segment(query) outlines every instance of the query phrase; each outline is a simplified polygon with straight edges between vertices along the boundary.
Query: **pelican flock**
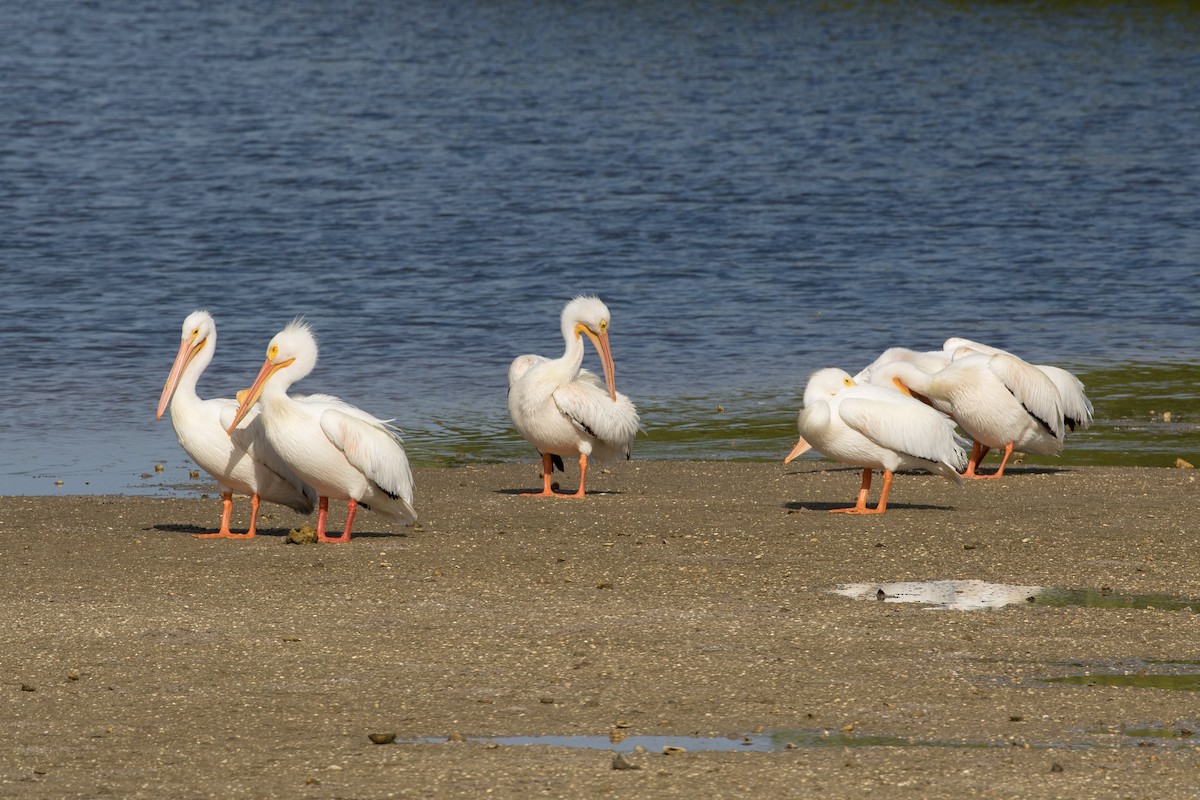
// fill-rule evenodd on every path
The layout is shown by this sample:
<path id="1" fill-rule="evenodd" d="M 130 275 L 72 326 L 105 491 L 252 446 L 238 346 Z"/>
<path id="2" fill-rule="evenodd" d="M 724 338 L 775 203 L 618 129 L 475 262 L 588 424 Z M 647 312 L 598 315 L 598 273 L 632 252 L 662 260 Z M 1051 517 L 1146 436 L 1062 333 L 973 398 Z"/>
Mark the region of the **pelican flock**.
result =
<path id="1" fill-rule="evenodd" d="M 317 541 L 348 542 L 358 505 L 408 525 L 418 518 L 413 506 L 413 483 L 409 463 L 397 431 L 383 420 L 330 395 L 289 396 L 286 390 L 310 373 L 317 363 L 318 346 L 309 324 L 294 319 L 270 341 L 264 366 L 242 399 L 229 430 L 232 435 L 237 423 L 249 414 L 261 399 L 260 417 L 265 438 L 293 471 L 315 490 L 319 499 Z M 341 537 L 325 536 L 328 502 L 330 498 L 347 501 L 347 519 Z"/>
<path id="2" fill-rule="evenodd" d="M 853 377 L 838 370 L 819 370 L 810 378 L 798 424 L 802 436 L 784 463 L 812 448 L 838 461 L 865 467 L 858 503 L 851 509 L 836 509 L 866 513 L 865 503 L 871 480 L 869 464 L 884 471 L 885 484 L 877 512 L 885 509 L 892 470 L 883 457 L 888 455 L 912 458 L 914 442 L 920 442 L 925 463 L 909 461 L 908 467 L 917 466 L 954 478 L 1000 478 L 1015 450 L 1046 455 L 1059 455 L 1067 432 L 1089 426 L 1094 411 L 1081 380 L 1066 370 L 1048 365 L 1033 365 L 1005 350 L 956 336 L 945 341 L 941 350 L 921 351 L 903 347 L 891 347 Z M 884 394 L 873 395 L 878 400 L 902 397 L 917 399 L 937 414 L 943 426 L 958 427 L 973 440 L 971 455 L 960 464 L 957 458 L 945 459 L 930 470 L 928 455 L 930 451 L 934 428 L 917 426 L 909 406 L 904 412 L 880 405 L 869 418 L 856 405 L 842 412 L 839 397 L 846 400 L 869 387 Z M 1005 452 L 996 472 L 985 476 L 977 471 L 982 460 L 993 447 Z M 907 436 L 901 443 L 895 437 L 900 430 Z M 952 465 L 956 474 L 951 477 L 944 470 Z"/>
<path id="3" fill-rule="evenodd" d="M 323 542 L 348 542 L 359 506 L 406 525 L 415 522 L 412 472 L 398 431 L 386 421 L 328 394 L 290 395 L 288 389 L 315 369 L 319 348 L 311 327 L 297 317 L 270 340 L 264 364 L 250 387 L 237 393 L 237 399 L 199 399 L 195 385 L 216 351 L 216 325 L 210 313 L 196 310 L 184 320 L 179 348 L 160 398 L 157 418 L 168 409 L 181 446 L 220 486 L 223 500 L 220 530 L 200 537 L 247 538 L 255 536 L 260 500 L 286 505 L 305 515 L 318 508 L 317 539 Z M 810 449 L 863 470 L 855 505 L 832 511 L 877 515 L 885 512 L 895 472 L 919 468 L 961 485 L 964 478 L 1000 478 L 1015 451 L 1058 455 L 1068 432 L 1089 427 L 1094 411 L 1080 379 L 1056 366 L 1030 364 L 1007 350 L 953 336 L 938 351 L 891 347 L 853 376 L 838 368 L 818 369 L 808 379 L 797 423 L 800 439 L 784 460 L 786 464 Z M 515 430 L 537 449 L 542 461 L 542 489 L 526 496 L 584 498 L 589 463 L 631 458 L 632 442 L 641 429 L 639 415 L 631 399 L 617 391 L 609 335 L 612 314 L 600 298 L 578 296 L 564 305 L 559 320 L 565 351 L 556 359 L 530 353 L 517 356 L 509 365 L 507 405 Z M 553 491 L 552 472 L 577 456 L 580 474 L 577 491 L 566 495 Z M 251 496 L 251 519 L 247 533 L 235 534 L 229 528 L 234 492 Z M 347 502 L 346 526 L 339 537 L 326 536 L 329 499 Z M 992 448 L 1004 451 L 999 467 L 990 475 L 979 474 L 980 462 Z M 583 368 L 586 338 L 595 346 L 603 377 Z M 875 470 L 883 474 L 883 487 L 875 507 L 867 504 Z M 973 442 L 968 456 L 957 430 Z"/>
<path id="4" fill-rule="evenodd" d="M 313 510 L 315 495 L 278 456 L 263 437 L 261 421 L 256 413 L 245 415 L 234 425 L 238 402 L 223 398 L 201 400 L 196 391 L 199 377 L 211 362 L 216 348 L 216 328 L 214 318 L 206 311 L 195 311 L 184 320 L 178 352 L 160 397 L 156 418 L 160 419 L 169 404 L 172 423 L 181 446 L 198 465 L 213 477 L 221 488 L 223 509 L 220 528 L 217 532 L 196 535 L 201 538 L 251 538 L 255 536 L 260 499 L 287 506 L 306 515 Z M 229 527 L 234 492 L 251 496 L 251 518 L 248 531 L 243 534 L 234 534 Z"/>
<path id="5" fill-rule="evenodd" d="M 615 369 L 609 345 L 610 312 L 606 305 L 596 297 L 578 297 L 566 304 L 561 314 L 560 325 L 565 344 L 564 354 L 555 360 L 532 354 L 519 356 L 510 364 L 508 404 L 511 419 L 518 432 L 538 450 L 543 459 L 543 489 L 529 496 L 555 496 L 584 497 L 587 468 L 591 458 L 601 462 L 621 457 L 630 458 L 632 442 L 639 429 L 639 417 L 632 401 L 615 390 Z M 578 491 L 570 495 L 557 495 L 551 487 L 553 460 L 575 456 L 579 458 L 580 476 Z M 605 382 L 581 367 L 584 354 L 583 335 L 589 338 L 600 356 Z"/>

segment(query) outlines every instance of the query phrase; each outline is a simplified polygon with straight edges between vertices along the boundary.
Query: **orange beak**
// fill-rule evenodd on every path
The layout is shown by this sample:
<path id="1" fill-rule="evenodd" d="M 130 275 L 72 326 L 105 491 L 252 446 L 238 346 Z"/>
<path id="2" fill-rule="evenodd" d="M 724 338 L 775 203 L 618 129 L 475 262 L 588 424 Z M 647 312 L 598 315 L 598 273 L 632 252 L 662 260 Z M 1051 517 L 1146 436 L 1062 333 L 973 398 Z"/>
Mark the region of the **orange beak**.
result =
<path id="1" fill-rule="evenodd" d="M 271 360 L 267 359 L 250 388 L 246 390 L 242 390 L 237 393 L 239 405 L 232 424 L 227 430 L 230 435 L 237 426 L 258 401 L 269 378 L 279 370 L 293 363 L 293 358 L 275 365 Z"/>
<path id="2" fill-rule="evenodd" d="M 812 447 L 802 436 L 795 446 L 787 456 L 784 461 L 785 464 L 812 449 Z"/>
<path id="3" fill-rule="evenodd" d="M 587 334 L 596 348 L 601 358 L 605 380 L 612 400 L 616 402 L 615 377 L 615 368 L 611 353 L 607 331 L 597 334 L 581 324 L 576 328 Z"/>
<path id="4" fill-rule="evenodd" d="M 170 402 L 185 368 L 196 355 L 205 345 L 207 340 L 203 339 L 194 345 L 191 339 L 183 339 L 161 395 L 156 414 L 156 419 L 160 419 Z"/>

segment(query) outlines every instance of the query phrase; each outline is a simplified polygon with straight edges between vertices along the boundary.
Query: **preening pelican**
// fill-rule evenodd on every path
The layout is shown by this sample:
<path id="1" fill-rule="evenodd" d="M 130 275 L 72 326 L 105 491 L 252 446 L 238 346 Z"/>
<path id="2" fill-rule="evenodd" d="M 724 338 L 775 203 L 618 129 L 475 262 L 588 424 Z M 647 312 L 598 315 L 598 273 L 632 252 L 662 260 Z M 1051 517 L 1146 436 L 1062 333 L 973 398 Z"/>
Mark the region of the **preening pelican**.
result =
<path id="1" fill-rule="evenodd" d="M 961 484 L 960 472 L 966 465 L 966 455 L 955 439 L 952 420 L 920 402 L 891 388 L 857 384 L 849 374 L 837 368 L 826 368 L 813 373 L 806 385 L 803 408 L 797 421 L 801 440 L 785 460 L 785 464 L 810 447 L 833 459 L 863 468 L 862 481 L 855 506 L 832 511 L 860 514 L 885 513 L 894 471 L 901 469 L 921 468 Z M 883 470 L 884 482 L 879 501 L 874 510 L 866 505 L 874 468 Z"/>
<path id="2" fill-rule="evenodd" d="M 601 461 L 631 456 L 631 444 L 639 428 L 639 417 L 633 403 L 615 390 L 615 371 L 609 344 L 610 311 L 597 297 L 577 297 L 565 306 L 561 315 L 561 328 L 565 343 L 564 355 L 554 360 L 532 355 L 518 356 L 510 366 L 509 411 L 515 427 L 543 456 L 543 491 L 532 496 L 559 496 L 550 489 L 553 458 L 578 455 L 581 475 L 578 490 L 570 497 L 583 498 L 589 457 Z M 594 374 L 581 369 L 584 350 L 582 337 L 586 333 L 600 355 L 607 389 Z"/>
<path id="3" fill-rule="evenodd" d="M 261 398 L 261 418 L 265 437 L 288 465 L 315 490 L 319 498 L 318 541 L 348 542 L 358 504 L 407 525 L 417 520 L 412 506 L 413 482 L 408 461 L 396 430 L 386 422 L 329 395 L 289 396 L 286 389 L 312 372 L 318 357 L 317 342 L 308 324 L 295 319 L 271 340 L 264 365 L 238 407 L 235 422 L 246 416 Z M 347 500 L 347 519 L 343 534 L 337 538 L 324 535 L 329 499 Z"/>
<path id="4" fill-rule="evenodd" d="M 913 364 L 918 368 L 928 373 L 933 373 L 947 366 L 951 360 L 951 356 L 943 351 L 917 351 L 902 347 L 887 348 L 874 362 L 852 377 L 856 384 L 870 384 L 872 375 L 885 364 L 897 361 L 905 361 Z"/>
<path id="5" fill-rule="evenodd" d="M 1086 430 L 1092 421 L 1094 413 L 1093 405 L 1086 395 L 1084 384 L 1072 373 L 1062 368 L 1051 365 L 1034 364 L 1034 366 L 1048 376 L 1058 390 L 1064 416 L 1064 422 L 1070 432 L 1079 429 Z M 945 341 L 942 351 L 951 357 L 966 355 L 972 352 L 992 355 L 1000 353 L 1016 356 L 1005 350 L 959 337 L 951 337 Z"/>
<path id="6" fill-rule="evenodd" d="M 957 358 L 942 370 L 930 375 L 903 361 L 890 362 L 877 370 L 871 379 L 876 383 L 890 383 L 928 402 L 935 408 L 951 416 L 975 442 L 964 478 L 1000 478 L 1014 449 L 1048 455 L 1058 455 L 1063 445 L 1064 421 L 1058 392 L 1051 380 L 1041 371 L 1011 354 L 1001 353 L 990 355 L 975 353 Z M 978 475 L 975 470 L 990 448 L 1002 448 L 1006 451 L 997 472 L 988 476 Z"/>
<path id="7" fill-rule="evenodd" d="M 251 538 L 255 536 L 260 499 L 288 506 L 303 514 L 311 513 L 316 497 L 278 457 L 263 438 L 261 423 L 256 413 L 246 416 L 228 436 L 226 430 L 232 428 L 238 405 L 235 400 L 223 398 L 201 400 L 196 393 L 197 380 L 212 360 L 216 345 L 215 319 L 206 311 L 194 311 L 183 322 L 181 344 L 161 395 L 156 416 L 160 420 L 169 403 L 172 423 L 181 446 L 196 463 L 216 480 L 221 489 L 223 510 L 220 531 L 209 534 L 197 534 L 198 538 Z M 247 534 L 233 534 L 229 527 L 234 491 L 251 496 L 251 518 Z"/>

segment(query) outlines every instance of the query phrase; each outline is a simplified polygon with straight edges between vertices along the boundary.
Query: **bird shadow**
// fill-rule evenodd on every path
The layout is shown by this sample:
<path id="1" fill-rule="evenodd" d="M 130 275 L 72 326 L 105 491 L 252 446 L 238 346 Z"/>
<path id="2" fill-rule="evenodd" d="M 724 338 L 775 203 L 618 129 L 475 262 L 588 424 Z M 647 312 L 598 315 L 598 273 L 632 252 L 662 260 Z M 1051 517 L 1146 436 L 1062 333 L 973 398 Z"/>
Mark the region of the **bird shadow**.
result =
<path id="1" fill-rule="evenodd" d="M 182 524 L 156 524 L 147 529 L 167 533 L 186 534 L 190 535 L 216 533 L 216 529 Z M 403 537 L 409 536 L 406 531 L 397 532 L 363 531 L 354 530 L 350 539 L 377 539 Z M 273 538 L 286 538 L 291 532 L 293 528 L 258 528 L 256 532 L 256 538 L 264 537 Z M 330 532 L 330 535 L 340 535 L 342 529 L 338 528 Z M 233 533 L 244 533 L 246 529 L 240 528 L 234 528 Z"/>
<path id="2" fill-rule="evenodd" d="M 201 534 L 215 533 L 217 529 L 184 524 L 155 524 L 148 529 L 166 533 L 174 533 L 194 535 Z M 262 536 L 269 537 L 286 537 L 291 529 L 287 528 L 260 528 L 256 529 L 256 537 Z M 233 533 L 246 533 L 246 528 L 233 528 Z"/>
<path id="3" fill-rule="evenodd" d="M 535 488 L 505 488 L 493 490 L 497 494 L 511 496 L 518 496 L 535 495 L 539 490 Z M 585 497 L 600 496 L 618 496 L 623 494 L 623 492 L 612 490 L 585 490 Z M 565 498 L 570 497 L 570 493 L 565 493 L 560 496 Z"/>
<path id="4" fill-rule="evenodd" d="M 835 503 L 822 501 L 795 501 L 783 503 L 782 507 L 791 511 L 831 511 L 849 507 L 853 504 L 844 501 Z M 888 501 L 887 511 L 904 509 L 913 510 L 946 511 L 953 511 L 955 507 L 942 505 L 896 502 Z M 870 504 L 873 508 L 875 500 Z"/>

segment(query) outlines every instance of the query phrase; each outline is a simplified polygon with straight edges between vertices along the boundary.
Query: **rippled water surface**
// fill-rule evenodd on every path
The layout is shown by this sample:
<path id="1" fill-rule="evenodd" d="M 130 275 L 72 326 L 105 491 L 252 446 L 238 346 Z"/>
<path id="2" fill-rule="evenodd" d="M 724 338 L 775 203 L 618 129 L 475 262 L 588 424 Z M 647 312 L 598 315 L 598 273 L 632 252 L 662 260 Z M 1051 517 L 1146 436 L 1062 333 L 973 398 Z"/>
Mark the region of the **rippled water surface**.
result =
<path id="1" fill-rule="evenodd" d="M 889 345 L 936 348 L 947 335 L 969 336 L 1081 374 L 1097 408 L 1097 425 L 1069 441 L 1063 463 L 1198 464 L 1200 315 L 1200 17 L 1185 4 L 801 3 L 373 3 L 129 2 L 2 3 L 0 138 L 0 355 L 5 380 L 0 395 L 0 493 L 142 492 L 186 482 L 189 463 L 154 410 L 186 313 L 202 306 L 216 314 L 221 341 L 200 393 L 229 396 L 252 380 L 270 338 L 291 316 L 305 314 L 320 335 L 323 359 L 301 390 L 333 392 L 402 426 L 415 464 L 533 457 L 509 426 L 504 399 L 506 363 L 517 353 L 560 353 L 557 312 L 573 294 L 599 293 L 611 306 L 618 387 L 639 402 L 647 433 L 634 447 L 640 457 L 781 458 L 790 447 L 804 378 L 827 364 L 856 370 Z"/>

